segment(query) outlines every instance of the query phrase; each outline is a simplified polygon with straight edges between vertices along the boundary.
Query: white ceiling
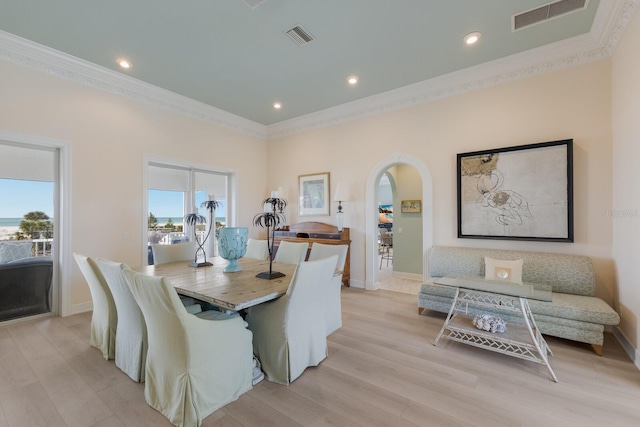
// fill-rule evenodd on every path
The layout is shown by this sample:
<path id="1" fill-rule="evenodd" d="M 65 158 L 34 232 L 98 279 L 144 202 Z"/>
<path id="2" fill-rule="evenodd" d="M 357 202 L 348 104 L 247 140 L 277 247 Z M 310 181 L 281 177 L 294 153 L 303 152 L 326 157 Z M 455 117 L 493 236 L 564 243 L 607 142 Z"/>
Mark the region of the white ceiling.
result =
<path id="1" fill-rule="evenodd" d="M 349 115 L 372 99 L 376 104 L 423 101 L 476 85 L 487 85 L 486 80 L 512 69 L 512 74 L 547 60 L 579 55 L 578 62 L 599 56 L 584 52 L 605 51 L 628 11 L 635 9 L 635 0 L 589 0 L 585 9 L 514 32 L 511 28 L 512 15 L 550 3 L 544 0 L 275 0 L 254 1 L 236 0 L 111 0 L 105 3 L 80 0 L 0 0 L 0 57 L 38 68 L 32 57 L 50 55 L 48 72 L 78 79 L 73 73 L 97 74 L 110 85 L 129 86 L 128 93 L 164 89 L 144 101 L 206 117 L 255 134 L 288 133 L 283 128 L 303 118 L 315 117 L 318 124 L 333 114 Z M 316 39 L 300 47 L 283 33 L 294 25 L 300 25 Z M 472 47 L 463 45 L 462 37 L 473 30 L 483 33 L 479 43 Z M 128 58 L 133 65 L 129 71 L 120 70 L 115 59 Z M 347 85 L 346 78 L 355 74 L 361 81 L 354 87 Z M 157 101 L 169 91 L 180 96 L 170 101 Z M 57 68 L 71 68 L 73 72 L 51 71 L 54 53 Z M 205 113 L 192 113 L 204 105 L 214 107 Z M 271 107 L 275 100 L 283 103 L 281 111 Z M 185 106 L 185 99 L 198 101 Z M 261 3 L 253 9 L 247 3 Z"/>

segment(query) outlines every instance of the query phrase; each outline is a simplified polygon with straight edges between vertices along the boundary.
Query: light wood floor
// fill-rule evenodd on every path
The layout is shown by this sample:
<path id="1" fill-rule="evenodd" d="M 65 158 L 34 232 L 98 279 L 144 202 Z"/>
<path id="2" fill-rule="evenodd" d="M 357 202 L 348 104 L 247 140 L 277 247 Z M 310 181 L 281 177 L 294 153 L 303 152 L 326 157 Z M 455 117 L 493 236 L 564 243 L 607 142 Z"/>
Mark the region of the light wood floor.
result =
<path id="1" fill-rule="evenodd" d="M 640 373 L 612 336 L 607 336 L 603 357 L 599 357 L 586 345 L 550 338 L 548 343 L 556 355 L 550 360 L 560 382 L 551 382 L 544 366 L 444 340 L 435 348 L 432 343 L 443 321 L 443 315 L 417 316 L 416 295 L 382 290 L 369 292 L 357 289 L 343 289 L 344 326 L 329 337 L 330 356 L 318 367 L 308 369 L 289 388 L 263 381 L 239 399 L 206 418 L 204 426 L 481 426 L 640 426 Z M 142 384 L 134 383 L 116 368 L 113 361 L 105 361 L 97 350 L 88 345 L 90 313 L 64 318 L 48 318 L 0 328 L 0 427 L 77 426 L 170 426 L 169 421 L 145 404 Z"/>

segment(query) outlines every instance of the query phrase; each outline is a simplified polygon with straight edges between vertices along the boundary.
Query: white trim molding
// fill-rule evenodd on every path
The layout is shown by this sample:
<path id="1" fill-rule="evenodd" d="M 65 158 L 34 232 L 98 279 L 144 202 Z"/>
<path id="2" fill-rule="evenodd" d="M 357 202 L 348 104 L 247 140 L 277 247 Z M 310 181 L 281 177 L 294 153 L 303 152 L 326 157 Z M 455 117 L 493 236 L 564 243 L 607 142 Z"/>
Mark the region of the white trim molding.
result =
<path id="1" fill-rule="evenodd" d="M 6 32 L 0 30 L 0 59 L 33 69 L 38 71 L 113 94 L 121 96 L 183 115 L 214 124 L 259 138 L 266 139 L 266 126 L 206 104 L 106 68 Z"/>
<path id="2" fill-rule="evenodd" d="M 400 164 L 412 166 L 417 170 L 422 182 L 422 234 L 422 256 L 423 270 L 422 279 L 426 282 L 426 254 L 432 245 L 433 233 L 433 184 L 430 172 L 424 163 L 416 157 L 400 152 L 395 152 L 382 160 L 371 169 L 366 181 L 365 202 L 366 211 L 365 222 L 365 281 L 364 286 L 366 290 L 375 290 L 379 288 L 378 277 L 378 220 L 377 187 L 381 177 L 390 167 Z"/>
<path id="3" fill-rule="evenodd" d="M 633 343 L 628 338 L 622 331 L 619 326 L 613 327 L 613 334 L 620 344 L 628 356 L 640 371 L 640 351 L 634 347 Z"/>
<path id="4" fill-rule="evenodd" d="M 56 167 L 58 171 L 54 207 L 54 227 L 57 231 L 55 244 L 58 252 L 54 266 L 54 285 L 53 290 L 55 294 L 53 298 L 54 313 L 64 317 L 72 314 L 71 303 L 70 263 L 71 253 L 70 249 L 71 235 L 71 162 L 71 144 L 66 141 L 8 132 L 0 130 L 0 140 L 22 146 L 31 146 L 57 149 L 59 157 Z"/>
<path id="5" fill-rule="evenodd" d="M 262 139 L 272 139 L 375 115 L 464 93 L 572 67 L 612 56 L 640 0 L 608 1 L 600 1 L 590 33 L 575 37 L 459 71 L 292 119 L 266 126 L 206 104 L 144 82 L 6 32 L 0 30 L 0 59 L 14 63 L 87 86 L 131 99 L 256 137 Z"/>
<path id="6" fill-rule="evenodd" d="M 593 23 L 591 32 L 459 71 L 430 79 L 400 88 L 278 123 L 268 126 L 268 138 L 273 139 L 310 130 L 334 125 L 449 97 L 514 81 L 568 68 L 609 57 L 613 54 L 621 37 L 638 5 L 640 0 L 626 0 L 624 1 L 601 1 Z"/>

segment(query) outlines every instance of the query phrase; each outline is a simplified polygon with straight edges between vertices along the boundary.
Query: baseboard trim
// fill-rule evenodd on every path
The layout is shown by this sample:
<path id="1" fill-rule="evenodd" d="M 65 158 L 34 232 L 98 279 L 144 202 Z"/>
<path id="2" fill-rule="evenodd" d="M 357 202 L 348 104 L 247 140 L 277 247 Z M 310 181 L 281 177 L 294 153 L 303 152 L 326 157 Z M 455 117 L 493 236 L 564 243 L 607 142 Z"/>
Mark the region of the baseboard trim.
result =
<path id="1" fill-rule="evenodd" d="M 84 302 L 86 303 L 76 304 L 72 304 L 70 308 L 70 312 L 69 315 L 73 315 L 86 312 L 91 311 L 93 310 L 93 306 L 92 302 Z"/>
<path id="2" fill-rule="evenodd" d="M 391 277 L 402 279 L 413 280 L 422 282 L 423 280 L 423 276 L 422 274 L 418 274 L 405 272 L 401 272 L 393 271 L 391 275 L 393 276 Z"/>
<path id="3" fill-rule="evenodd" d="M 633 346 L 631 342 L 625 334 L 621 331 L 619 327 L 613 327 L 613 334 L 625 351 L 636 367 L 640 370 L 640 351 Z"/>
<path id="4" fill-rule="evenodd" d="M 365 284 L 364 281 L 358 280 L 350 279 L 350 287 L 356 288 L 360 288 L 364 289 L 365 288 Z"/>

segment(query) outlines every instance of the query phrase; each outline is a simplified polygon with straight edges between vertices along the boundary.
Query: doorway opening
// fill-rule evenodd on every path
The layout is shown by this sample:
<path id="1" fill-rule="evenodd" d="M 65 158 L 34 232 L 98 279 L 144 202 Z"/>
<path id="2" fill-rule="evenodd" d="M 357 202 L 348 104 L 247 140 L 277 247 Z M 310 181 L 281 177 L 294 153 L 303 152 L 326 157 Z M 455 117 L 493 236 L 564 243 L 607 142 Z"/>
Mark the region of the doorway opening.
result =
<path id="1" fill-rule="evenodd" d="M 0 212 L 0 308 L 0 322 L 11 323 L 25 320 L 30 318 L 69 313 L 70 302 L 68 289 L 59 285 L 65 269 L 68 251 L 62 251 L 68 238 L 68 218 L 64 213 L 63 206 L 68 206 L 68 193 L 61 190 L 68 184 L 69 144 L 57 141 L 23 135 L 0 132 L 0 192 L 3 202 Z"/>
<path id="2" fill-rule="evenodd" d="M 365 274 L 365 290 L 375 290 L 381 287 L 380 280 L 379 233 L 380 215 L 379 194 L 381 177 L 390 173 L 396 185 L 396 190 L 393 196 L 393 226 L 395 259 L 393 261 L 396 266 L 394 270 L 419 271 L 423 281 L 426 279 L 426 254 L 432 243 L 432 182 L 430 173 L 424 164 L 418 159 L 412 156 L 400 153 L 395 153 L 381 161 L 372 169 L 367 179 L 366 192 L 366 251 Z M 420 181 L 420 188 L 415 188 L 408 190 L 409 197 L 414 200 L 419 193 L 421 207 L 419 212 L 411 212 L 410 215 L 403 214 L 402 219 L 409 222 L 402 224 L 397 213 L 401 212 L 400 206 L 404 196 L 398 181 L 411 182 Z M 411 234 L 404 231 L 406 226 L 410 227 L 417 221 L 421 232 Z M 420 264 L 412 267 L 402 266 L 404 262 Z"/>

